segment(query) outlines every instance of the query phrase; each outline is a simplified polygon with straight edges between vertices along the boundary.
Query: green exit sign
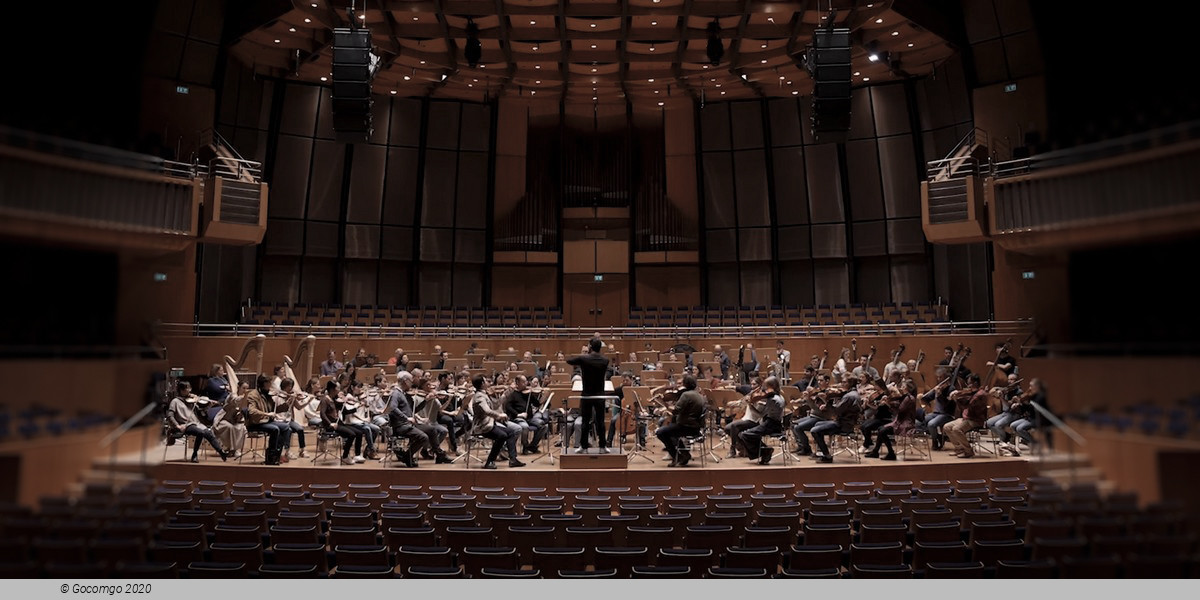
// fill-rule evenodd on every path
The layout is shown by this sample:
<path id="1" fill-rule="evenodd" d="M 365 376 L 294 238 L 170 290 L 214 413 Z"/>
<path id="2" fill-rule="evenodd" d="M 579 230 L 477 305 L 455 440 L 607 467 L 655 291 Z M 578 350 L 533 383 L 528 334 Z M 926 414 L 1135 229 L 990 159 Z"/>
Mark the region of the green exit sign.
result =
<path id="1" fill-rule="evenodd" d="M 183 85 L 176 85 L 176 92 L 179 94 L 185 94 L 183 95 L 189 94 L 190 90 L 189 86 Z"/>
<path id="2" fill-rule="evenodd" d="M 601 282 L 604 280 L 604 276 L 601 274 L 595 274 L 594 277 L 594 281 L 597 282 Z"/>
<path id="3" fill-rule="evenodd" d="M 1017 91 L 1017 83 L 1008 83 L 1010 84 L 1005 84 L 1004 88 L 1004 92 L 1008 93 Z"/>
<path id="4" fill-rule="evenodd" d="M 1033 271 L 1025 271 L 1023 272 L 1022 273 L 1022 279 L 1029 280 L 1035 279 L 1035 272 Z"/>

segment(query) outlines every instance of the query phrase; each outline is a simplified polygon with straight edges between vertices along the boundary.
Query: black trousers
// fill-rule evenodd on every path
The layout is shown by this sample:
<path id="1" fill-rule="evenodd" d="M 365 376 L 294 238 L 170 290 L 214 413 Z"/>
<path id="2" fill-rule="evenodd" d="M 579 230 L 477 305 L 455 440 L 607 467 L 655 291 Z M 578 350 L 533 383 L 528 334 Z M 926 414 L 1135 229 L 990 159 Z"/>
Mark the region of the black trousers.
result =
<path id="1" fill-rule="evenodd" d="M 408 452 L 413 456 L 422 449 L 427 447 L 430 443 L 430 435 L 422 428 L 430 426 L 414 425 L 410 423 L 406 423 L 397 428 L 393 428 L 393 437 L 404 438 L 408 440 Z M 397 453 L 399 452 L 397 446 Z"/>
<path id="2" fill-rule="evenodd" d="M 605 425 L 607 418 L 605 411 L 605 399 L 585 399 L 581 401 L 582 433 L 580 441 L 580 449 L 587 449 L 589 445 L 588 433 L 594 428 L 600 447 L 607 447 L 607 439 L 605 435 Z"/>
<path id="3" fill-rule="evenodd" d="M 760 456 L 762 451 L 762 436 L 767 435 L 778 434 L 782 429 L 782 423 L 773 419 L 764 419 L 761 423 L 751 428 L 744 431 L 740 434 L 740 438 L 747 452 L 748 458 L 755 458 Z"/>
<path id="4" fill-rule="evenodd" d="M 873 433 L 885 425 L 885 421 L 874 418 L 864 422 L 861 426 L 860 429 L 863 435 L 863 446 L 869 448 L 873 445 L 872 438 Z"/>

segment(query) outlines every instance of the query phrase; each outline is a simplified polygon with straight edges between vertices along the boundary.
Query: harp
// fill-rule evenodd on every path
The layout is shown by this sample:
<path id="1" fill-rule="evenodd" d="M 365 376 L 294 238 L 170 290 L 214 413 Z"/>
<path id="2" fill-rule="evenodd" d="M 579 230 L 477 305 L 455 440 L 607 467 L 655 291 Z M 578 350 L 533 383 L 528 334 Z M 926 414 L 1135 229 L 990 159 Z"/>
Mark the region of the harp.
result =
<path id="1" fill-rule="evenodd" d="M 283 360 L 284 376 L 293 380 L 298 387 L 303 387 L 313 372 L 313 365 L 316 340 L 315 336 L 309 335 L 300 342 L 294 354 L 284 355 Z M 297 375 L 304 377 L 301 380 Z M 294 370 L 299 368 L 299 373 Z"/>
<path id="2" fill-rule="evenodd" d="M 257 378 L 262 372 L 262 364 L 266 337 L 262 333 L 247 341 L 241 352 L 239 359 L 235 361 L 231 355 L 224 356 L 225 371 L 229 382 L 231 393 L 236 393 L 241 377 L 247 377 L 252 389 L 257 383 Z"/>

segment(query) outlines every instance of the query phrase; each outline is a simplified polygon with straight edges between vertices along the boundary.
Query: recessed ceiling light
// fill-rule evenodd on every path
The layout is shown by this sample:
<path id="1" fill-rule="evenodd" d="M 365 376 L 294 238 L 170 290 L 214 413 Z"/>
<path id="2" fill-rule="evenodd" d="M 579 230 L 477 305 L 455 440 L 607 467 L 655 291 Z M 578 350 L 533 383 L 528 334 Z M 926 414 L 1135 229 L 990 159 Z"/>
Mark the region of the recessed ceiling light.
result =
<path id="1" fill-rule="evenodd" d="M 767 43 L 763 43 L 762 45 L 761 43 L 761 48 L 765 49 L 769 46 L 768 45 Z"/>
<path id="2" fill-rule="evenodd" d="M 721 84 L 717 83 L 719 84 L 715 84 L 715 87 L 720 88 L 721 86 Z"/>
<path id="3" fill-rule="evenodd" d="M 426 62 L 425 60 L 420 60 L 419 63 L 423 65 L 427 63 Z"/>
<path id="4" fill-rule="evenodd" d="M 294 27 L 290 27 L 288 31 L 293 33 L 296 32 L 296 28 Z"/>
<path id="5" fill-rule="evenodd" d="M 404 75 L 403 78 L 406 82 L 407 81 L 411 80 L 411 76 L 409 75 Z"/>
<path id="6" fill-rule="evenodd" d="M 478 80 L 473 78 L 473 82 L 477 82 Z"/>
<path id="7" fill-rule="evenodd" d="M 657 20 L 652 20 L 651 23 L 652 26 L 656 26 L 658 24 Z"/>
<path id="8" fill-rule="evenodd" d="M 652 78 L 648 78 L 647 82 L 653 83 L 655 80 Z"/>
<path id="9" fill-rule="evenodd" d="M 914 46 L 914 43 L 911 42 L 907 44 L 907 47 L 911 47 L 910 48 Z"/>
<path id="10" fill-rule="evenodd" d="M 716 80 L 716 78 L 711 78 L 710 80 L 711 82 L 715 82 Z"/>
<path id="11" fill-rule="evenodd" d="M 794 83 L 791 81 L 786 81 L 786 84 L 790 86 L 791 85 Z"/>
<path id="12" fill-rule="evenodd" d="M 598 99 L 598 97 L 597 96 L 593 96 L 592 99 L 593 101 L 597 101 Z"/>
<path id="13" fill-rule="evenodd" d="M 861 79 L 865 82 L 870 81 L 870 78 L 868 77 L 864 77 Z"/>
<path id="14" fill-rule="evenodd" d="M 275 38 L 274 43 L 278 44 L 282 42 L 281 41 L 280 39 L 276 39 Z"/>
<path id="15" fill-rule="evenodd" d="M 468 84 L 468 87 L 472 87 L 473 89 L 473 84 Z"/>
<path id="16" fill-rule="evenodd" d="M 766 64 L 767 62 L 767 60 L 765 59 L 760 60 L 761 64 Z"/>
<path id="17" fill-rule="evenodd" d="M 798 90 L 793 90 L 792 93 L 792 95 L 798 95 Z"/>
<path id="18" fill-rule="evenodd" d="M 652 0 L 652 2 L 656 4 L 659 3 L 660 3 L 661 0 Z"/>
<path id="19" fill-rule="evenodd" d="M 535 69 L 540 69 L 541 67 L 540 63 L 539 65 L 535 65 Z"/>
<path id="20" fill-rule="evenodd" d="M 398 91 L 396 90 L 391 90 L 391 95 L 397 95 Z"/>
<path id="21" fill-rule="evenodd" d="M 479 67 L 481 69 L 486 68 L 486 65 L 480 64 Z"/>
<path id="22" fill-rule="evenodd" d="M 655 51 L 655 47 L 652 43 L 649 48 L 650 53 Z"/>
<path id="23" fill-rule="evenodd" d="M 365 13 L 360 15 L 359 16 L 360 20 L 365 20 L 366 16 Z"/>
<path id="24" fill-rule="evenodd" d="M 860 72 L 859 71 L 855 71 L 854 74 L 854 76 L 859 76 L 860 74 Z"/>
<path id="25" fill-rule="evenodd" d="M 313 8 L 317 8 L 318 6 L 318 4 L 316 3 L 311 3 L 311 5 Z"/>
<path id="26" fill-rule="evenodd" d="M 779 76 L 780 81 L 785 79 L 785 76 L 781 76 L 783 75 Z"/>
<path id="27" fill-rule="evenodd" d="M 412 19 L 414 21 L 418 21 L 418 17 L 417 16 L 413 16 Z"/>
<path id="28" fill-rule="evenodd" d="M 590 45 L 591 49 L 596 49 L 597 47 L 597 45 L 596 44 L 592 44 Z"/>
<path id="29" fill-rule="evenodd" d="M 890 34 L 893 36 L 898 36 L 899 34 L 899 32 L 898 31 L 894 31 Z"/>
<path id="30" fill-rule="evenodd" d="M 532 95 L 536 94 L 536 90 L 531 90 L 531 95 Z"/>
<path id="31" fill-rule="evenodd" d="M 726 93 L 725 91 L 721 91 L 721 95 L 725 95 Z"/>
<path id="32" fill-rule="evenodd" d="M 535 80 L 535 84 L 541 84 L 541 80 Z"/>
<path id="33" fill-rule="evenodd" d="M 591 72 L 597 72 L 597 69 L 592 67 Z"/>
<path id="34" fill-rule="evenodd" d="M 306 23 L 311 23 L 311 18 L 305 18 L 304 21 Z"/>
<path id="35" fill-rule="evenodd" d="M 873 7 L 873 3 L 868 3 L 867 5 L 866 3 L 866 8 L 871 8 Z"/>
<path id="36" fill-rule="evenodd" d="M 592 28 L 594 28 L 598 25 L 595 23 L 591 23 L 590 26 Z"/>
<path id="37" fill-rule="evenodd" d="M 774 22 L 774 21 L 773 17 L 769 17 L 767 18 L 768 22 L 769 22 L 773 24 Z"/>
<path id="38" fill-rule="evenodd" d="M 539 50 L 539 46 L 538 44 L 534 44 L 532 48 L 533 51 L 537 51 Z"/>
<path id="39" fill-rule="evenodd" d="M 327 77 L 323 76 L 321 78 L 320 76 L 320 81 L 323 81 L 321 82 L 327 81 Z"/>
<path id="40" fill-rule="evenodd" d="M 658 104 L 658 106 L 664 106 L 665 102 L 664 101 L 660 101 L 656 104 Z"/>
<path id="41" fill-rule="evenodd" d="M 875 21 L 876 24 L 880 24 L 883 23 L 883 19 L 881 18 L 877 18 Z"/>
<path id="42" fill-rule="evenodd" d="M 658 90 L 654 90 L 655 95 L 656 94 L 658 94 L 661 92 Z"/>
<path id="43" fill-rule="evenodd" d="M 530 25 L 536 25 L 536 21 L 534 20 L 530 20 Z"/>
<path id="44" fill-rule="evenodd" d="M 704 65 L 703 66 L 704 69 L 708 69 L 709 67 L 710 66 L 706 64 Z"/>

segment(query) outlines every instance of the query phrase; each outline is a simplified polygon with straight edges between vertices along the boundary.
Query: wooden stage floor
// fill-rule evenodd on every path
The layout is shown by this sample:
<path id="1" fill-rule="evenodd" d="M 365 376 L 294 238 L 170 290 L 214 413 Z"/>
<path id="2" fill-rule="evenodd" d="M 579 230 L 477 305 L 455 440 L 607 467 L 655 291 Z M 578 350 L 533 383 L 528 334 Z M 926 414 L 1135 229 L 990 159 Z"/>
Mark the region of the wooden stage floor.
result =
<path id="1" fill-rule="evenodd" d="M 859 463 L 850 455 L 838 455 L 832 464 L 817 463 L 808 457 L 792 458 L 786 466 L 781 456 L 775 456 L 771 464 L 763 466 L 744 458 L 724 458 L 729 449 L 719 446 L 715 451 L 721 462 L 709 458 L 703 466 L 698 455 L 685 467 L 668 468 L 662 448 L 655 440 L 646 454 L 654 463 L 635 455 L 620 468 L 564 468 L 556 453 L 553 463 L 545 454 L 521 456 L 527 467 L 509 468 L 506 461 L 497 461 L 497 470 L 485 470 L 473 459 L 468 469 L 464 459 L 449 465 L 437 465 L 431 460 L 420 460 L 417 469 L 406 468 L 394 460 L 386 465 L 379 461 L 342 466 L 332 454 L 315 465 L 311 458 L 293 460 L 275 467 L 232 460 L 224 463 L 213 455 L 195 464 L 182 459 L 183 451 L 176 446 L 169 449 L 166 462 L 146 466 L 147 473 L 156 479 L 213 480 L 232 482 L 296 483 L 381 483 L 384 487 L 396 484 L 451 485 L 490 487 L 579 487 L 667 485 L 684 486 L 783 483 L 913 481 L 976 479 L 994 477 L 1028 477 L 1037 473 L 1037 457 L 993 457 L 982 453 L 971 459 L 956 459 L 950 451 L 933 451 L 931 459 L 910 455 L 893 462 L 863 457 Z"/>

